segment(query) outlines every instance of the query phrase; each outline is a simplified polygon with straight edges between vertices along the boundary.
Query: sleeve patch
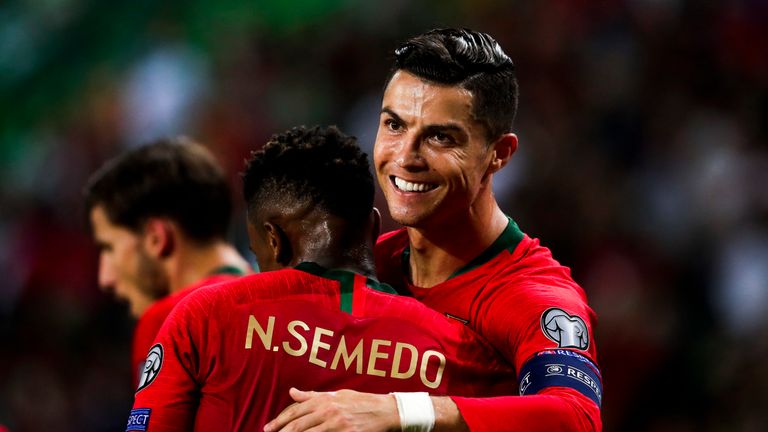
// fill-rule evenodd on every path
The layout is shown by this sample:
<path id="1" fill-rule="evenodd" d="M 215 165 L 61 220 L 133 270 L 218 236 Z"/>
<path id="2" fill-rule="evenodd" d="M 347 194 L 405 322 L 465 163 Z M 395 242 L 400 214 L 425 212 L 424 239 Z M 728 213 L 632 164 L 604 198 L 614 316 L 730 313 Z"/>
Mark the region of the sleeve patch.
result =
<path id="1" fill-rule="evenodd" d="M 139 431 L 146 432 L 149 424 L 151 409 L 147 408 L 141 408 L 137 409 L 133 409 L 130 413 L 129 418 L 127 424 L 126 432 L 133 431 Z"/>
<path id="2" fill-rule="evenodd" d="M 549 308 L 541 315 L 541 328 L 546 337 L 557 343 L 559 348 L 575 348 L 581 350 L 587 350 L 589 346 L 589 335 L 588 328 L 584 320 L 577 315 L 570 315 L 562 309 L 556 308 Z"/>
<path id="3" fill-rule="evenodd" d="M 139 385 L 137 391 L 138 392 L 152 383 L 159 373 L 163 362 L 163 349 L 162 345 L 158 343 L 151 347 L 144 364 L 144 367 L 140 374 Z"/>
<path id="4" fill-rule="evenodd" d="M 525 363 L 519 376 L 519 395 L 530 395 L 535 394 L 547 387 L 566 387 L 574 389 L 592 400 L 600 407 L 602 398 L 602 387 L 600 374 L 596 366 L 587 358 L 575 352 L 564 350 L 549 350 L 540 352 Z"/>

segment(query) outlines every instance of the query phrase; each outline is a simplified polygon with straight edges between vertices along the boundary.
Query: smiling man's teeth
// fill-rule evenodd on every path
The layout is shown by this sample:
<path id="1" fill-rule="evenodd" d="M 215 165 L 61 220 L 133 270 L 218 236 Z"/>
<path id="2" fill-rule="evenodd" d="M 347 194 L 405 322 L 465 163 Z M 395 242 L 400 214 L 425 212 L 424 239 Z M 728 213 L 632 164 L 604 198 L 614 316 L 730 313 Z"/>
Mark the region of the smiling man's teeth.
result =
<path id="1" fill-rule="evenodd" d="M 431 190 L 437 186 L 431 184 L 423 183 L 419 183 L 409 182 L 398 177 L 394 177 L 394 181 L 397 188 L 403 191 L 410 192 L 423 192 Z"/>

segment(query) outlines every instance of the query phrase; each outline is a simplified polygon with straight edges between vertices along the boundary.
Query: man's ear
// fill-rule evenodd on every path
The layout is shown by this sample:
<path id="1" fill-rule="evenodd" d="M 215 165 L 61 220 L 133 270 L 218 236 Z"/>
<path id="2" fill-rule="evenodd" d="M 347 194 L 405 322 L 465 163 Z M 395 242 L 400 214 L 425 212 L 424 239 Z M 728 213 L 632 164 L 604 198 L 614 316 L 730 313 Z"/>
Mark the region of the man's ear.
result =
<path id="1" fill-rule="evenodd" d="M 150 256 L 160 259 L 170 257 L 174 252 L 178 242 L 177 233 L 171 222 L 165 219 L 159 218 L 149 218 L 145 223 L 143 229 L 143 245 L 145 250 Z"/>
<path id="2" fill-rule="evenodd" d="M 491 174 L 497 172 L 507 164 L 518 147 L 518 139 L 516 135 L 512 133 L 508 133 L 503 135 L 492 144 L 492 149 L 493 153 L 489 165 L 487 174 Z"/>
<path id="3" fill-rule="evenodd" d="M 264 222 L 263 226 L 267 236 L 267 242 L 271 250 L 275 262 L 283 266 L 289 266 L 292 260 L 294 255 L 290 241 L 283 229 L 278 225 L 271 222 Z"/>
<path id="4" fill-rule="evenodd" d="M 376 245 L 378 237 L 381 233 L 381 214 L 378 208 L 373 207 L 372 216 L 373 219 L 372 224 L 371 237 L 372 235 L 372 244 Z"/>

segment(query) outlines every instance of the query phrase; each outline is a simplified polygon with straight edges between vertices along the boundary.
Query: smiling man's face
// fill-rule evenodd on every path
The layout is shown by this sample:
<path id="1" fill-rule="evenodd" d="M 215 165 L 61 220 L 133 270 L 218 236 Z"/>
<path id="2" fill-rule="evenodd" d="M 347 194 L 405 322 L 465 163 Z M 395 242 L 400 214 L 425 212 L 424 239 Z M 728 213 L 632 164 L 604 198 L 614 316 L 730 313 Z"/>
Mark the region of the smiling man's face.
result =
<path id="1" fill-rule="evenodd" d="M 394 74 L 384 93 L 379 126 L 374 149 L 374 163 L 378 181 L 385 195 L 392 218 L 402 225 L 419 228 L 455 214 L 466 212 L 484 188 L 490 187 L 488 170 L 494 149 L 488 143 L 483 125 L 472 116 L 472 93 L 457 86 L 440 85 L 427 82 L 403 70 Z"/>

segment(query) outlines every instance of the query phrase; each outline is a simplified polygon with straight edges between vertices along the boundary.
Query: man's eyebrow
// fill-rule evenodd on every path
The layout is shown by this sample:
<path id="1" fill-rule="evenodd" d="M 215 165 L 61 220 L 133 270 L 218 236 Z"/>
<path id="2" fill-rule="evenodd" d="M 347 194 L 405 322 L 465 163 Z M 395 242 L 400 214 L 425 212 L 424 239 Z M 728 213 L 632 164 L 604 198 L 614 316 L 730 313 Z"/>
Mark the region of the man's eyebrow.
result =
<path id="1" fill-rule="evenodd" d="M 449 132 L 454 131 L 456 132 L 465 133 L 465 129 L 461 125 L 454 123 L 450 122 L 445 124 L 436 124 L 427 126 L 425 129 L 431 132 Z M 395 120 L 401 123 L 405 123 L 403 119 L 396 113 L 391 109 L 387 107 L 383 107 L 380 113 L 385 113 L 392 117 Z"/>
<path id="2" fill-rule="evenodd" d="M 389 115 L 394 118 L 397 122 L 401 123 L 405 123 L 402 118 L 391 109 L 387 107 L 383 107 L 381 111 L 381 113 L 385 113 Z"/>
<path id="3" fill-rule="evenodd" d="M 454 132 L 465 133 L 465 129 L 457 124 L 453 123 L 448 123 L 446 124 L 440 124 L 430 125 L 425 128 L 428 132 Z"/>

